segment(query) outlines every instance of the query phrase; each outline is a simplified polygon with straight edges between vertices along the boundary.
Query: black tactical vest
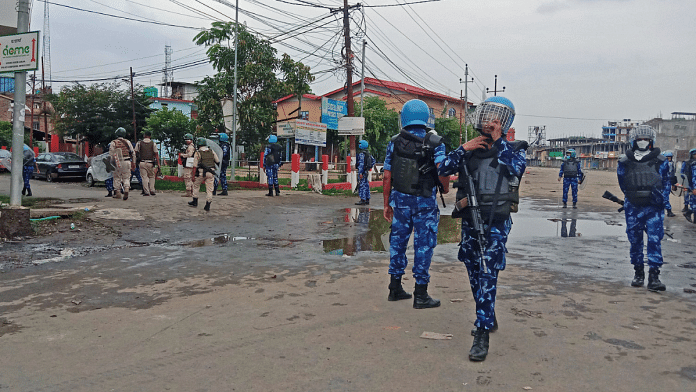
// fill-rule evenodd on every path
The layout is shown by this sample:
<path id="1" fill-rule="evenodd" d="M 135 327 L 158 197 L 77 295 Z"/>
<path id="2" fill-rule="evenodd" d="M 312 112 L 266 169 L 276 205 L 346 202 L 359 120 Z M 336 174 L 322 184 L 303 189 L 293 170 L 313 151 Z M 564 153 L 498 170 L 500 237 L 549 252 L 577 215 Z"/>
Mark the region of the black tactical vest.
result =
<path id="1" fill-rule="evenodd" d="M 696 166 L 696 159 L 691 159 L 685 162 L 685 174 L 688 181 L 688 187 L 692 188 L 693 190 L 693 168 L 695 164 Z"/>
<path id="2" fill-rule="evenodd" d="M 427 168 L 434 165 L 432 158 L 423 156 L 423 138 L 418 137 L 403 129 L 400 134 L 392 138 L 394 145 L 394 152 L 391 163 L 392 181 L 393 188 L 402 193 L 418 196 L 426 197 L 431 197 L 433 193 L 433 189 L 435 185 L 435 180 L 433 175 L 425 175 L 421 174 L 421 166 Z"/>
<path id="3" fill-rule="evenodd" d="M 576 158 L 571 158 L 564 163 L 564 169 L 563 174 L 564 178 L 576 178 L 578 175 L 578 171 L 579 171 L 578 167 L 580 162 L 575 159 Z"/>
<path id="4" fill-rule="evenodd" d="M 155 156 L 153 149 L 154 143 L 153 141 L 146 142 L 144 141 L 140 141 L 139 153 L 141 161 L 149 161 L 154 160 Z"/>
<path id="5" fill-rule="evenodd" d="M 653 193 L 662 194 L 662 178 L 660 174 L 660 165 L 667 159 L 663 155 L 659 155 L 659 149 L 657 155 L 641 161 L 636 161 L 630 150 L 620 160 L 625 166 L 625 174 L 623 182 L 625 196 L 631 203 L 637 206 L 646 206 L 658 203 L 652 198 Z"/>
<path id="6" fill-rule="evenodd" d="M 281 152 L 282 148 L 278 143 L 274 143 L 269 145 L 271 152 L 264 157 L 264 165 L 267 167 L 280 163 L 281 159 Z"/>
<path id="7" fill-rule="evenodd" d="M 365 172 L 369 171 L 372 167 L 374 164 L 371 154 L 370 154 L 366 152 L 359 153 L 364 155 L 363 160 L 364 164 L 364 168 Z"/>
<path id="8" fill-rule="evenodd" d="M 212 150 L 209 149 L 204 151 L 199 151 L 200 156 L 200 160 L 199 165 L 203 165 L 207 167 L 208 168 L 213 169 L 215 166 L 214 154 Z"/>

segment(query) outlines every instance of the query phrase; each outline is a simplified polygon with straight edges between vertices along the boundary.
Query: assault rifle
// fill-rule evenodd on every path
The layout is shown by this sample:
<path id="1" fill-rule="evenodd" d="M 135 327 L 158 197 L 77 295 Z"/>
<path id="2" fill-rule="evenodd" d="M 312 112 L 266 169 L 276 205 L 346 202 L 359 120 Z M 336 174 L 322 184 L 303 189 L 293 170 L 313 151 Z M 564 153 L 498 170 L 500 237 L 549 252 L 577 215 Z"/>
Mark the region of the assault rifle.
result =
<path id="1" fill-rule="evenodd" d="M 466 193 L 466 199 L 461 199 L 467 201 L 466 205 L 460 206 L 460 202 L 455 204 L 455 209 L 459 211 L 467 206 L 470 208 L 471 223 L 477 234 L 478 242 L 480 249 L 480 263 L 481 269 L 484 273 L 488 273 L 487 267 L 485 263 L 484 252 L 487 245 L 486 232 L 481 214 L 480 205 L 476 195 L 476 187 L 472 177 L 466 164 L 463 165 L 464 171 L 463 175 L 466 177 L 467 182 Z"/>
<path id="2" fill-rule="evenodd" d="M 207 166 L 199 162 L 198 167 L 197 169 L 203 169 L 203 174 L 205 175 L 206 172 L 213 174 L 214 178 L 216 175 L 216 171 Z M 200 174 L 198 174 L 199 170 L 196 170 L 195 169 L 194 177 L 196 177 Z"/>
<path id="3" fill-rule="evenodd" d="M 618 209 L 618 212 L 622 212 L 624 209 L 624 200 L 619 199 L 619 198 L 610 192 L 606 190 L 602 196 L 602 197 L 609 200 L 621 205 L 622 207 Z"/>
<path id="4" fill-rule="evenodd" d="M 433 131 L 426 133 L 423 141 L 422 156 L 429 158 L 424 164 L 419 167 L 419 171 L 422 175 L 426 175 L 430 174 L 433 178 L 439 192 L 443 207 L 447 207 L 444 200 L 444 186 L 440 180 L 437 172 L 437 168 L 433 162 L 434 153 L 434 149 L 442 143 L 443 143 L 443 137 L 439 136 L 436 132 Z"/>

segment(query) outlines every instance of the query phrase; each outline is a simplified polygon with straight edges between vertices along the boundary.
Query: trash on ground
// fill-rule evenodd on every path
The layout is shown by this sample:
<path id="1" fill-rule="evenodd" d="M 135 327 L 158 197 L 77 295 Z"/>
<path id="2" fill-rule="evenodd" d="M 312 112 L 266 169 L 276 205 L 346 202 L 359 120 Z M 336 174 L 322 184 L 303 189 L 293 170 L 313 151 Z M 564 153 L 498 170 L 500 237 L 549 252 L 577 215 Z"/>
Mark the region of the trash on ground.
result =
<path id="1" fill-rule="evenodd" d="M 420 337 L 425 339 L 440 340 L 451 340 L 453 336 L 452 334 L 445 334 L 433 332 L 425 331 L 420 335 Z"/>

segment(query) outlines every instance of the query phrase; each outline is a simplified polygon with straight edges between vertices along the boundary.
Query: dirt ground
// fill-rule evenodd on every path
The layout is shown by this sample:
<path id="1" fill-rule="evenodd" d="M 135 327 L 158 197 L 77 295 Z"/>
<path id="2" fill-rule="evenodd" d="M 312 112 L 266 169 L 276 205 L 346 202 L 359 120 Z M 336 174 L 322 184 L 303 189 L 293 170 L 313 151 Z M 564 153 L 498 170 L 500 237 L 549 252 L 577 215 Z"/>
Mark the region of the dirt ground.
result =
<path id="1" fill-rule="evenodd" d="M 76 206 L 89 206 L 90 211 L 74 222 L 61 220 L 34 238 L 0 244 L 0 391 L 488 391 L 687 391 L 696 389 L 696 295 L 688 291 L 696 288 L 695 227 L 679 216 L 664 223 L 672 237 L 662 242 L 666 261 L 662 277 L 669 291 L 655 294 L 629 285 L 632 274 L 618 206 L 600 197 L 606 189 L 620 196 L 614 172 L 590 171 L 577 210 L 560 210 L 557 169 L 529 168 L 520 190 L 524 198 L 508 244 L 508 267 L 500 275 L 497 309 L 500 330 L 491 335 L 491 351 L 485 363 L 468 361 L 474 310 L 465 270 L 457 258 L 457 242 L 438 244 L 433 258 L 430 293 L 444 303 L 438 309 L 414 310 L 410 301 L 387 302 L 388 252 L 371 250 L 380 237 L 359 216 L 381 215 L 382 194 L 373 194 L 371 208 L 354 209 L 357 198 L 323 196 L 305 192 L 285 192 L 279 197 L 263 197 L 264 191 L 237 191 L 227 197 L 214 197 L 212 212 L 189 208 L 177 192 L 162 193 L 153 198 L 135 194 L 127 201 L 104 198 L 103 188 L 89 188 L 79 184 L 34 182 L 34 195 L 48 195 Z M 578 237 L 570 238 L 558 234 L 571 221 L 577 224 Z M 419 338 L 425 331 L 453 335 L 448 341 Z M 326 245 L 336 239 L 344 242 L 343 256 Z M 9 192 L 9 176 L 0 176 L 0 194 Z M 447 195 L 443 216 L 451 211 L 454 194 Z M 18 265 L 5 262 L 8 254 L 22 258 Z M 407 277 L 404 285 L 411 290 L 414 281 Z M 675 213 L 682 207 L 674 197 Z M 68 229 L 73 222 L 80 231 Z"/>

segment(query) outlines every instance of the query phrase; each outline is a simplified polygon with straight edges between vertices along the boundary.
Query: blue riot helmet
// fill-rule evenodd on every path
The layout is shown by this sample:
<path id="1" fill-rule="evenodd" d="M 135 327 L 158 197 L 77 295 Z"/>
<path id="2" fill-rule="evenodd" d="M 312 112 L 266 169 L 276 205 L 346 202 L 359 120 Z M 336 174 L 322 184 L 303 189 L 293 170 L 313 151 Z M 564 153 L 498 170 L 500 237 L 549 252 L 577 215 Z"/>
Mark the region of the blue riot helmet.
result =
<path id="1" fill-rule="evenodd" d="M 692 149 L 689 152 L 689 156 L 692 157 L 695 153 L 696 155 L 696 148 Z"/>
<path id="2" fill-rule="evenodd" d="M 633 150 L 638 150 L 645 151 L 652 148 L 654 141 L 656 137 L 656 132 L 650 125 L 642 124 L 630 130 L 629 135 L 629 144 Z M 648 141 L 648 143 L 643 143 L 638 141 Z"/>
<path id="3" fill-rule="evenodd" d="M 573 149 L 568 149 L 566 152 L 566 158 L 575 158 L 576 156 L 576 151 Z"/>
<path id="4" fill-rule="evenodd" d="M 476 107 L 474 128 L 484 135 L 488 135 L 487 133 L 483 132 L 484 126 L 490 122 L 496 120 L 500 121 L 502 133 L 506 134 L 513 122 L 515 115 L 515 110 L 514 106 L 510 100 L 501 96 L 494 96 L 488 98 Z"/>
<path id="5" fill-rule="evenodd" d="M 359 148 L 364 150 L 368 148 L 369 147 L 369 143 L 365 140 L 361 140 L 359 143 Z"/>
<path id="6" fill-rule="evenodd" d="M 269 143 L 277 143 L 278 140 L 276 135 L 270 135 L 268 139 Z"/>
<path id="7" fill-rule="evenodd" d="M 229 136 L 225 133 L 219 133 L 219 141 L 224 142 L 228 142 L 229 138 Z"/>
<path id="8" fill-rule="evenodd" d="M 430 116 L 430 112 L 428 106 L 424 101 L 417 99 L 412 99 L 405 103 L 401 112 L 401 126 L 405 128 L 412 125 L 420 125 L 426 127 Z"/>
<path id="9" fill-rule="evenodd" d="M 674 155 L 672 151 L 667 151 L 663 152 L 663 154 L 665 157 L 673 157 Z"/>

